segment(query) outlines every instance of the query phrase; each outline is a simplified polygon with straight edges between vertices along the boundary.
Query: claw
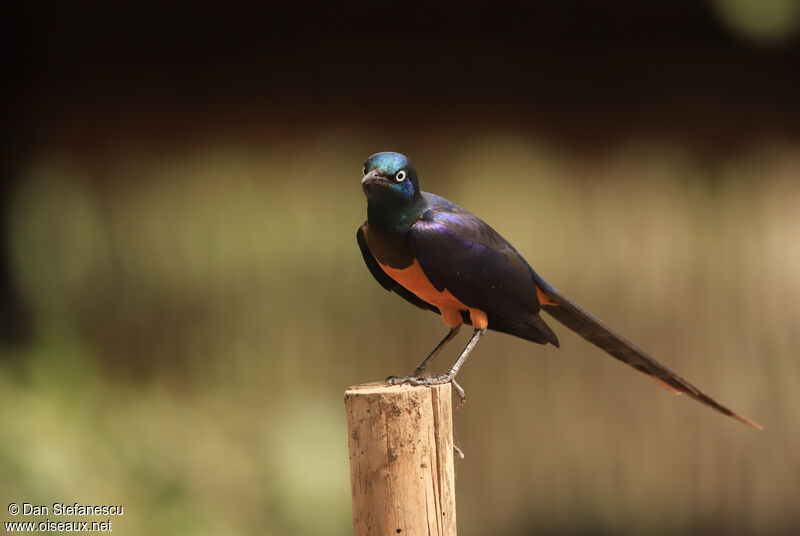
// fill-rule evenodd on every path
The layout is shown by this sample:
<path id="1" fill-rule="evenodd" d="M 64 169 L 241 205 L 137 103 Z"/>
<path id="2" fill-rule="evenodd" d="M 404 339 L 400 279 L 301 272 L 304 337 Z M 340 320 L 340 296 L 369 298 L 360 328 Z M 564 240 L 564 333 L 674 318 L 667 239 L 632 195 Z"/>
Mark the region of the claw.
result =
<path id="1" fill-rule="evenodd" d="M 450 381 L 456 390 L 460 397 L 460 400 L 456 408 L 458 409 L 464 406 L 466 402 L 466 397 L 464 389 L 458 384 L 454 378 Z"/>

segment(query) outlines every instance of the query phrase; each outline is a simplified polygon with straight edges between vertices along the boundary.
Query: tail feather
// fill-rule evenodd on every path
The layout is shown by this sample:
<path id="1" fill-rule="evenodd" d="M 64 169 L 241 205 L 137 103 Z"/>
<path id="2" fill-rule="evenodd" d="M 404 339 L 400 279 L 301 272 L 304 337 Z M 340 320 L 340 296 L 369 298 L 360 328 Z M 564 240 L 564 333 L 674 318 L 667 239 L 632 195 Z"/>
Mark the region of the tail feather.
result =
<path id="1" fill-rule="evenodd" d="M 647 353 L 636 346 L 554 288 L 534 272 L 535 279 L 541 293 L 547 297 L 546 301 L 542 300 L 542 309 L 567 327 L 615 358 L 650 376 L 667 389 L 677 394 L 686 394 L 692 398 L 724 414 L 760 430 L 761 425 L 734 412 L 707 395 L 687 381 L 664 366 Z"/>
<path id="2" fill-rule="evenodd" d="M 559 347 L 559 342 L 557 337 L 552 330 L 538 314 L 531 314 L 527 316 L 519 318 L 489 314 L 489 329 L 500 332 L 509 334 L 533 342 L 540 344 L 545 344 L 549 343 L 556 347 Z M 463 323 L 471 324 L 471 320 L 468 312 L 461 311 Z"/>

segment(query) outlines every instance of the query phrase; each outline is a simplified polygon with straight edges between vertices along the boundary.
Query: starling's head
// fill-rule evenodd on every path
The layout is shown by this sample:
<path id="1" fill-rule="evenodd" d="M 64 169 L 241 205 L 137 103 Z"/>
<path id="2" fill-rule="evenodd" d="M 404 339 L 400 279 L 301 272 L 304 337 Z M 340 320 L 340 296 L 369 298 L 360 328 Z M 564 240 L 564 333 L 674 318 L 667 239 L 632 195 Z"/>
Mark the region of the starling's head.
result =
<path id="1" fill-rule="evenodd" d="M 362 187 L 369 201 L 378 205 L 400 207 L 416 202 L 421 196 L 419 189 L 417 174 L 412 162 L 402 154 L 391 152 L 383 152 L 372 155 L 365 161 L 363 172 Z"/>

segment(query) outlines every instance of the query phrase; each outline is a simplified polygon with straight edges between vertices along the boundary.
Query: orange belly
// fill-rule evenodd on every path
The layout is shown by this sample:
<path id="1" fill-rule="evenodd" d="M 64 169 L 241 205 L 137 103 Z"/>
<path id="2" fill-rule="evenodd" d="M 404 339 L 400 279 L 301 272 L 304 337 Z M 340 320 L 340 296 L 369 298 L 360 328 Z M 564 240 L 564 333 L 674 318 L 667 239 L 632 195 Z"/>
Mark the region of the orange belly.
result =
<path id="1" fill-rule="evenodd" d="M 433 286 L 423 271 L 417 259 L 414 259 L 413 264 L 407 268 L 397 269 L 379 263 L 384 272 L 401 285 L 422 299 L 438 308 L 446 325 L 453 328 L 463 323 L 460 311 L 469 311 L 471 322 L 475 328 L 486 328 L 488 324 L 487 314 L 478 309 L 466 306 L 446 289 L 439 291 Z"/>

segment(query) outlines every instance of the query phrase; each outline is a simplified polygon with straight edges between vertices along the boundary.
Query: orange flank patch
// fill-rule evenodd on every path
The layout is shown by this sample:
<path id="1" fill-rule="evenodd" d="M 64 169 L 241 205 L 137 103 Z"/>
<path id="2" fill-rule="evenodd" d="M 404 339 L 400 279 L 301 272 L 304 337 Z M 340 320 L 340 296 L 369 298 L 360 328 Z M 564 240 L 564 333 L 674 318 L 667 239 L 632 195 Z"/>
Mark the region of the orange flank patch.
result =
<path id="1" fill-rule="evenodd" d="M 469 308 L 470 315 L 470 319 L 474 328 L 480 329 L 484 329 L 488 327 L 488 318 L 485 312 L 481 310 L 473 308 Z"/>
<path id="2" fill-rule="evenodd" d="M 537 286 L 536 289 L 538 298 L 540 305 L 557 305 L 559 304 L 553 301 Z"/>
<path id="3" fill-rule="evenodd" d="M 452 328 L 462 324 L 461 310 L 469 310 L 471 322 L 475 328 L 485 328 L 489 325 L 486 313 L 478 309 L 466 306 L 446 289 L 439 291 L 434 287 L 420 266 L 418 260 L 414 259 L 413 264 L 407 268 L 397 269 L 379 263 L 384 272 L 401 285 L 422 299 L 438 308 L 446 325 Z"/>

